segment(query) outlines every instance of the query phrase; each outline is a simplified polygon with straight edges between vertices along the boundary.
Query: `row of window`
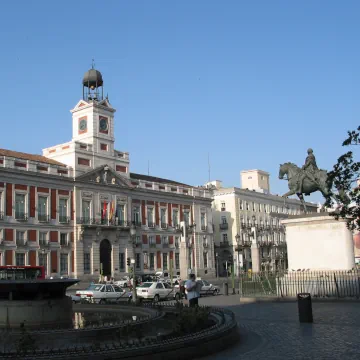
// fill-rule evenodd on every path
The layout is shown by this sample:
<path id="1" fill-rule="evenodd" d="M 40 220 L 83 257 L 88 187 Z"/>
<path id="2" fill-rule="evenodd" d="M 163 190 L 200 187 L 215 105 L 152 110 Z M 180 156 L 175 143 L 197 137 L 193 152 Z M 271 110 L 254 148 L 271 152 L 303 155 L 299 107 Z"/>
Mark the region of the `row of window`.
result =
<path id="1" fill-rule="evenodd" d="M 16 244 L 19 245 L 25 245 L 28 239 L 27 238 L 27 231 L 20 230 L 16 230 Z M 38 234 L 38 240 L 40 245 L 44 245 L 49 243 L 49 232 L 45 232 L 39 231 Z M 67 246 L 70 242 L 70 237 L 69 233 L 60 233 L 60 245 Z M 0 239 L 9 240 L 13 240 L 11 239 L 5 239 L 4 234 L 4 230 L 0 228 Z"/>
<path id="2" fill-rule="evenodd" d="M 69 271 L 69 258 L 70 254 L 66 253 L 61 253 L 60 256 L 60 274 L 63 275 L 68 275 Z M 38 262 L 39 266 L 43 266 L 45 269 L 45 274 L 49 276 L 51 272 L 55 272 L 53 270 L 49 271 L 48 266 L 48 254 L 46 253 L 38 253 Z M 16 252 L 15 255 L 15 265 L 18 266 L 23 266 L 28 265 L 26 262 L 26 254 L 23 252 Z"/>
<path id="3" fill-rule="evenodd" d="M 294 208 L 292 209 L 285 206 L 281 207 L 281 206 L 272 205 L 268 204 L 264 204 L 239 200 L 239 204 L 240 210 L 244 210 L 256 212 L 256 211 L 260 212 L 271 213 L 269 212 L 288 214 L 297 215 L 295 214 L 300 214 L 300 209 L 296 209 Z M 226 204 L 225 202 L 221 202 L 221 211 L 226 211 Z"/>
<path id="4" fill-rule="evenodd" d="M 284 240 L 285 235 L 281 233 L 274 233 L 270 234 L 265 234 L 259 235 L 259 239 L 265 241 L 276 241 L 274 242 L 281 241 L 283 238 Z M 228 240 L 228 235 L 227 233 L 223 233 L 221 238 L 222 242 L 227 243 L 228 243 L 229 239 Z M 243 240 L 246 240 L 246 238 L 250 239 L 250 235 L 245 234 L 242 231 L 240 235 Z M 234 240 L 234 245 L 236 242 L 234 238 Z"/>
<path id="5" fill-rule="evenodd" d="M 24 193 L 16 192 L 14 199 L 14 213 L 15 219 L 20 220 L 27 220 L 29 212 L 28 194 Z M 39 195 L 37 205 L 38 220 L 42 222 L 49 222 L 50 205 L 49 196 Z M 58 210 L 57 208 L 59 222 L 64 223 L 69 223 L 70 219 L 69 199 L 61 197 L 58 200 Z M 1 211 L 2 197 L 4 193 L 0 192 L 0 209 Z"/>
<path id="6" fill-rule="evenodd" d="M 119 220 L 117 221 L 126 221 L 126 209 L 124 204 L 117 204 L 116 209 L 112 210 L 108 202 L 101 202 L 100 206 L 101 218 L 106 219 L 113 216 Z M 82 216 L 84 220 L 92 218 L 92 202 L 89 200 L 82 200 Z M 152 206 L 147 206 L 146 213 L 146 219 L 148 227 L 155 227 L 155 208 Z M 142 223 L 141 215 L 141 211 L 140 206 L 136 205 L 132 209 L 132 221 L 138 224 Z M 161 207 L 159 213 L 159 221 L 162 226 L 167 225 L 168 221 L 168 209 Z M 179 209 L 172 209 L 172 226 L 175 227 L 179 225 L 180 218 L 179 217 Z M 190 224 L 190 212 L 184 209 L 183 215 L 185 223 L 188 225 Z M 201 212 L 200 218 L 201 228 L 206 226 L 206 212 Z"/>

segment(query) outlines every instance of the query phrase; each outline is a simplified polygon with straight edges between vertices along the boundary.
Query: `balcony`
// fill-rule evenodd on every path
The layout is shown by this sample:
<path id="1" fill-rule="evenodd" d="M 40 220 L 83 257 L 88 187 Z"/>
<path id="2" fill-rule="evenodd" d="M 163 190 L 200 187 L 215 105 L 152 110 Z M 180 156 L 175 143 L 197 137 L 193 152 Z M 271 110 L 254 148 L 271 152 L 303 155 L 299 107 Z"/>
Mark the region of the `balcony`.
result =
<path id="1" fill-rule="evenodd" d="M 50 221 L 50 216 L 46 214 L 38 214 L 38 221 L 44 223 L 49 223 Z"/>
<path id="2" fill-rule="evenodd" d="M 66 248 L 71 247 L 71 242 L 67 240 L 62 240 L 64 241 L 60 241 L 60 245 L 62 248 Z"/>
<path id="3" fill-rule="evenodd" d="M 168 224 L 166 223 L 161 222 L 161 229 L 167 229 L 168 228 Z"/>
<path id="4" fill-rule="evenodd" d="M 219 224 L 219 226 L 220 230 L 228 230 L 228 223 L 223 223 Z"/>
<path id="5" fill-rule="evenodd" d="M 177 248 L 178 250 L 179 246 L 179 242 L 175 242 L 175 248 Z"/>
<path id="6" fill-rule="evenodd" d="M 207 226 L 205 225 L 201 225 L 201 231 L 207 232 L 205 231 L 207 231 Z"/>
<path id="7" fill-rule="evenodd" d="M 19 246 L 26 246 L 27 244 L 27 240 L 25 239 L 16 239 L 16 245 Z"/>
<path id="8" fill-rule="evenodd" d="M 19 221 L 27 221 L 28 219 L 28 217 L 27 213 L 17 212 L 15 212 L 15 219 Z"/>
<path id="9" fill-rule="evenodd" d="M 118 218 L 117 222 L 115 219 L 115 225 L 122 227 L 129 227 L 131 226 L 131 222 L 126 220 L 119 220 Z"/>
<path id="10" fill-rule="evenodd" d="M 182 232 L 181 226 L 179 224 L 175 224 L 174 227 L 176 232 Z"/>
<path id="11" fill-rule="evenodd" d="M 148 220 L 148 228 L 155 228 L 155 223 L 153 222 L 149 222 Z"/>
<path id="12" fill-rule="evenodd" d="M 204 242 L 203 245 L 204 248 L 208 248 L 209 246 L 208 242 Z"/>
<path id="13" fill-rule="evenodd" d="M 91 220 L 93 220 L 89 217 L 83 217 L 79 218 L 76 220 L 77 224 L 82 224 L 87 225 L 91 224 Z"/>
<path id="14" fill-rule="evenodd" d="M 225 248 L 226 248 L 230 246 L 229 242 L 227 241 L 223 241 L 225 242 L 220 242 L 220 244 L 216 247 Z"/>
<path id="15" fill-rule="evenodd" d="M 238 251 L 243 251 L 243 249 L 248 248 L 250 248 L 252 243 L 250 240 L 245 240 L 247 241 L 244 241 L 235 247 L 235 251 L 240 252 Z"/>
<path id="16" fill-rule="evenodd" d="M 3 220 L 4 218 L 4 212 L 0 211 L 0 220 Z"/>
<path id="17" fill-rule="evenodd" d="M 48 248 L 49 246 L 50 245 L 48 240 L 39 240 L 39 244 L 40 248 Z"/>
<path id="18" fill-rule="evenodd" d="M 151 243 L 149 244 L 150 248 L 155 248 L 156 247 L 156 243 Z"/>
<path id="19" fill-rule="evenodd" d="M 142 225 L 142 223 L 140 221 L 136 220 L 131 222 L 137 227 L 141 227 Z"/>
<path id="20" fill-rule="evenodd" d="M 169 248 L 169 244 L 167 243 L 163 243 L 163 248 Z"/>
<path id="21" fill-rule="evenodd" d="M 226 211 L 226 208 L 222 207 L 221 206 L 221 211 Z"/>
<path id="22" fill-rule="evenodd" d="M 70 217 L 61 215 L 59 215 L 59 223 L 64 224 L 69 224 L 70 222 Z"/>

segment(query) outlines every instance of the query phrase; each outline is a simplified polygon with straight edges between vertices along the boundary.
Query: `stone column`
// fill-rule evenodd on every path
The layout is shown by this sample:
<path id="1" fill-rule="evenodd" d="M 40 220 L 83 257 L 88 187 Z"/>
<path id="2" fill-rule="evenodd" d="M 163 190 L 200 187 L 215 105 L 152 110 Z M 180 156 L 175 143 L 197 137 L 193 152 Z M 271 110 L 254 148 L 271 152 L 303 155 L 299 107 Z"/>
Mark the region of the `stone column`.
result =
<path id="1" fill-rule="evenodd" d="M 74 249 L 74 253 L 75 257 L 74 262 L 74 274 L 75 278 L 78 278 L 84 275 L 83 273 L 84 269 L 83 259 L 85 235 L 85 231 L 80 228 L 75 230 L 78 230 L 74 232 L 74 244 L 73 242 Z"/>

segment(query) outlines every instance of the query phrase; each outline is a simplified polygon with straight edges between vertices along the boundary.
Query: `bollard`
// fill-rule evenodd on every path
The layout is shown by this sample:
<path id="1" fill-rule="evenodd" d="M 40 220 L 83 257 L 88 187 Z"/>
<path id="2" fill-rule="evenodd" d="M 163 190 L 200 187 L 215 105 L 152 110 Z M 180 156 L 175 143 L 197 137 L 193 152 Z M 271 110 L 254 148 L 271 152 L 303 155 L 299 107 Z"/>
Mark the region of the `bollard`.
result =
<path id="1" fill-rule="evenodd" d="M 312 323 L 313 321 L 312 307 L 311 294 L 309 293 L 300 293 L 298 294 L 297 295 L 298 307 L 299 317 L 299 321 L 302 323 Z"/>
<path id="2" fill-rule="evenodd" d="M 223 285 L 223 289 L 224 295 L 228 296 L 228 284 L 226 281 Z"/>

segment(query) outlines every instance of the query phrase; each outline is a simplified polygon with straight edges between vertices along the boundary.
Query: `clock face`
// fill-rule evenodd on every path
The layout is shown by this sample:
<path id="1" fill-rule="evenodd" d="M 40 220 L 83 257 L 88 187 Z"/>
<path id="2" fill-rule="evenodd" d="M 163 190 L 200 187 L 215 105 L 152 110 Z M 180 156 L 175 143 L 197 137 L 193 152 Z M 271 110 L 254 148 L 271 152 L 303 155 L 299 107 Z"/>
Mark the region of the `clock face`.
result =
<path id="1" fill-rule="evenodd" d="M 83 120 L 80 120 L 79 125 L 79 130 L 82 131 L 86 130 L 87 128 L 87 121 L 85 119 L 81 119 Z"/>
<path id="2" fill-rule="evenodd" d="M 100 118 L 99 125 L 100 132 L 101 131 L 106 132 L 108 129 L 108 120 L 105 118 Z"/>

